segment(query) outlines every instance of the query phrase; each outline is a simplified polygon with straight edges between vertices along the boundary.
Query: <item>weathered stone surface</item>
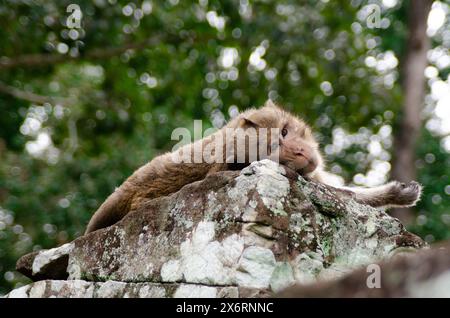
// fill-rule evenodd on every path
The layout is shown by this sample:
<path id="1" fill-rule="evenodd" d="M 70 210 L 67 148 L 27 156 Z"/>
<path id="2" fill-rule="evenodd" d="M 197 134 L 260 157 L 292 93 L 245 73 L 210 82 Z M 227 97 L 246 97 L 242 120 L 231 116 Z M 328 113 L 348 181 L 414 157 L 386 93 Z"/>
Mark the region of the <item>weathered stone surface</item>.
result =
<path id="1" fill-rule="evenodd" d="M 242 288 L 233 286 L 229 287 L 206 286 L 200 285 L 178 284 L 136 283 L 128 283 L 115 281 L 101 282 L 92 282 L 81 280 L 43 280 L 16 289 L 9 293 L 5 298 L 162 298 L 166 297 L 183 298 L 226 298 L 249 297 L 266 297 L 270 294 L 266 291 L 254 289 Z"/>
<path id="2" fill-rule="evenodd" d="M 416 297 L 420 298 L 425 297 L 440 297 L 450 298 L 450 243 L 442 248 L 425 249 L 416 253 L 410 253 L 399 255 L 392 259 L 380 263 L 378 268 L 374 267 L 363 268 L 356 270 L 349 275 L 337 280 L 321 282 L 314 284 L 293 286 L 286 289 L 277 296 L 282 297 L 378 297 Z M 379 282 L 375 277 L 379 272 Z"/>
<path id="3" fill-rule="evenodd" d="M 297 282 L 334 279 L 362 265 L 375 262 L 404 249 L 416 249 L 425 245 L 422 240 L 406 231 L 399 221 L 378 210 L 354 202 L 347 192 L 305 180 L 268 159 L 254 163 L 240 172 L 236 171 L 222 172 L 209 176 L 204 180 L 188 185 L 173 195 L 144 202 L 138 211 L 128 215 L 116 225 L 82 236 L 61 250 L 55 248 L 50 252 L 41 252 L 22 263 L 21 273 L 30 272 L 29 266 L 36 269 L 35 263 L 39 260 L 41 271 L 33 271 L 32 277 L 44 278 L 53 265 L 68 255 L 68 265 L 65 274 L 70 280 L 101 281 L 118 281 L 132 283 L 174 284 L 186 289 L 195 286 L 218 286 L 246 288 L 276 292 Z M 43 253 L 47 253 L 44 258 L 39 256 Z"/>
<path id="4" fill-rule="evenodd" d="M 16 270 L 35 281 L 45 279 L 65 279 L 68 277 L 67 268 L 69 253 L 73 248 L 73 244 L 66 244 L 57 248 L 35 252 L 25 255 L 19 259 L 16 265 Z"/>

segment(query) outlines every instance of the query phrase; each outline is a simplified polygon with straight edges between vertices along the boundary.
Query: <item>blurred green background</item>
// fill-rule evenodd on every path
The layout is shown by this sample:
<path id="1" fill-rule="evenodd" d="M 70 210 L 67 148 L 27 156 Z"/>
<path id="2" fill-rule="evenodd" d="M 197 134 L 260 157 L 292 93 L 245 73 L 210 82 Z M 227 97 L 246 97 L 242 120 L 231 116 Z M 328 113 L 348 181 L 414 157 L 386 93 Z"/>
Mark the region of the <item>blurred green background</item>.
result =
<path id="1" fill-rule="evenodd" d="M 393 140 L 402 118 L 403 99 L 401 70 L 407 47 L 409 1 L 393 0 L 366 1 L 272 0 L 129 1 L 109 0 L 80 1 L 2 0 L 0 4 L 0 294 L 30 282 L 14 270 L 16 260 L 25 253 L 62 244 L 82 234 L 91 215 L 109 194 L 134 170 L 157 154 L 170 149 L 176 142 L 169 139 L 175 127 L 193 128 L 193 119 L 204 119 L 204 128 L 219 127 L 239 110 L 260 105 L 270 98 L 305 118 L 317 131 L 331 171 L 340 175 L 349 183 L 359 185 L 377 185 L 389 180 L 395 150 Z M 450 5 L 449 1 L 435 1 L 432 6 L 427 31 L 431 44 L 427 57 L 428 65 L 424 73 L 425 93 L 421 115 L 421 132 L 415 144 L 415 165 L 418 180 L 424 184 L 425 192 L 408 228 L 429 242 L 450 239 Z M 377 27 L 370 27 L 369 4 L 374 4 L 381 10 Z M 82 14 L 81 20 L 67 10 L 68 4 L 78 4 Z"/>

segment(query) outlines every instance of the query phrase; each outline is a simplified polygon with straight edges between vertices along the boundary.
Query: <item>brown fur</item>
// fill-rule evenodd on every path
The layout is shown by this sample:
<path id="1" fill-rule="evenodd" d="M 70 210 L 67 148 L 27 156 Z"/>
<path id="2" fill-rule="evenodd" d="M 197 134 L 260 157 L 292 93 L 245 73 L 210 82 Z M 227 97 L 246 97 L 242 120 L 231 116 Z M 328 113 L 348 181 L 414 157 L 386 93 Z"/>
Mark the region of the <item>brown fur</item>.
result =
<path id="1" fill-rule="evenodd" d="M 277 128 L 281 131 L 279 136 L 272 136 L 269 130 L 268 158 L 273 159 L 274 149 L 278 147 L 280 163 L 313 180 L 329 184 L 331 174 L 325 171 L 323 160 L 319 150 L 319 146 L 315 139 L 309 126 L 302 120 L 276 106 L 269 100 L 264 107 L 245 111 L 216 133 L 194 143 L 178 149 L 175 153 L 182 154 L 187 150 L 197 151 L 199 143 L 204 147 L 213 145 L 221 139 L 225 141 L 229 136 L 233 142 L 227 146 L 236 149 L 237 143 L 242 140 L 233 133 L 230 137 L 226 128 L 231 128 L 232 132 L 241 129 L 246 132 L 253 128 L 256 132 L 256 139 L 262 132 L 261 128 Z M 112 194 L 106 200 L 95 213 L 87 226 L 86 233 L 112 225 L 121 219 L 131 211 L 136 210 L 144 200 L 165 196 L 180 190 L 184 185 L 203 179 L 206 175 L 223 170 L 240 169 L 251 163 L 247 146 L 244 163 L 226 163 L 227 147 L 224 142 L 223 154 L 213 153 L 216 158 L 221 155 L 222 163 L 215 161 L 211 163 L 177 163 L 173 161 L 173 154 L 167 153 L 157 157 L 137 170 Z M 411 206 L 419 199 L 421 187 L 415 182 L 407 186 L 394 182 L 381 187 L 369 189 L 359 188 L 345 188 L 354 194 L 354 200 L 377 207 L 384 206 Z M 244 142 L 248 144 L 258 144 L 258 140 L 248 136 Z M 234 152 L 233 158 L 227 158 L 236 161 L 238 154 Z M 280 135 L 284 128 L 287 132 L 286 136 Z M 265 159 L 259 156 L 257 160 Z"/>

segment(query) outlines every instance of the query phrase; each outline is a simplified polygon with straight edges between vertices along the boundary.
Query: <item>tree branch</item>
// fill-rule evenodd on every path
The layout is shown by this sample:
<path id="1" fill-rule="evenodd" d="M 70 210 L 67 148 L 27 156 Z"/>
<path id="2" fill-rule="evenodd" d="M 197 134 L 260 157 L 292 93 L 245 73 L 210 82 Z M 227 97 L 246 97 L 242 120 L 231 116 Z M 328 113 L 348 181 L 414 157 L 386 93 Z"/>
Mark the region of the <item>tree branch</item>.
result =
<path id="1" fill-rule="evenodd" d="M 12 86 L 7 85 L 1 82 L 0 83 L 0 93 L 12 96 L 19 99 L 27 101 L 32 103 L 41 105 L 46 103 L 55 104 L 59 104 L 66 105 L 74 103 L 71 99 L 67 98 L 59 97 L 55 97 L 40 95 L 31 92 L 23 91 L 19 89 Z"/>
<path id="2" fill-rule="evenodd" d="M 0 71 L 20 67 L 35 67 L 55 64 L 77 60 L 93 60 L 104 59 L 118 55 L 130 49 L 140 50 L 153 45 L 157 44 L 161 41 L 161 37 L 158 35 L 140 42 L 134 43 L 128 43 L 120 47 L 97 48 L 74 57 L 73 56 L 57 54 L 32 54 L 19 56 L 14 58 L 8 57 L 0 57 Z"/>

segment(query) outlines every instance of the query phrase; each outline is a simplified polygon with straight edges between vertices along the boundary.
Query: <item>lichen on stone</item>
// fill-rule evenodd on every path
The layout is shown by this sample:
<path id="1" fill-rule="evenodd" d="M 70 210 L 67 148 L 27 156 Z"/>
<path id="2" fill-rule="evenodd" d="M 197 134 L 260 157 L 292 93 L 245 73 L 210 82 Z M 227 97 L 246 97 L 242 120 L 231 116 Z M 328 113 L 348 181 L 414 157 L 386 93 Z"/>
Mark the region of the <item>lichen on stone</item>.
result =
<path id="1" fill-rule="evenodd" d="M 52 265 L 61 262 L 63 256 L 68 257 L 67 273 L 69 280 L 47 280 L 12 291 L 9 296 L 33 296 L 40 297 L 63 296 L 110 297 L 240 297 L 244 295 L 256 296 L 278 291 L 294 283 L 310 284 L 318 280 L 333 280 L 356 268 L 389 257 L 402 248 L 418 249 L 424 245 L 423 241 L 406 231 L 399 221 L 376 209 L 362 205 L 333 188 L 290 174 L 280 165 L 268 159 L 253 163 L 241 171 L 224 171 L 184 187 L 180 191 L 169 196 L 150 200 L 113 226 L 82 236 L 66 246 L 28 256 L 21 264 L 21 272 L 42 280 L 52 272 Z"/>
<path id="2" fill-rule="evenodd" d="M 69 243 L 67 243 L 57 248 L 53 248 L 48 250 L 43 251 L 36 255 L 33 262 L 32 267 L 32 273 L 35 274 L 39 272 L 44 266 L 57 259 L 63 256 L 64 255 L 68 255 L 73 248 L 73 244 Z"/>

